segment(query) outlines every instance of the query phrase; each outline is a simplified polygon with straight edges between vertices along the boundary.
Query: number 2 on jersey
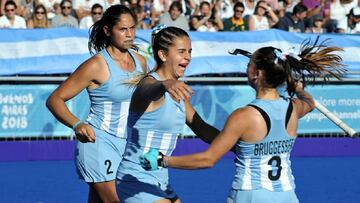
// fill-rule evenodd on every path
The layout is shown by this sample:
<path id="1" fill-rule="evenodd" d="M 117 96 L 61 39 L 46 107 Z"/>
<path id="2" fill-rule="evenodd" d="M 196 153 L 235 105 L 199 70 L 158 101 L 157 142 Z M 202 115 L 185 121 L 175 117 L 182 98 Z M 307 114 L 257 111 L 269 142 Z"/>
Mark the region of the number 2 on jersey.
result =
<path id="1" fill-rule="evenodd" d="M 107 174 L 111 174 L 114 172 L 110 170 L 111 168 L 112 162 L 109 160 L 105 160 L 105 164 L 104 162 L 105 166 L 107 166 Z"/>

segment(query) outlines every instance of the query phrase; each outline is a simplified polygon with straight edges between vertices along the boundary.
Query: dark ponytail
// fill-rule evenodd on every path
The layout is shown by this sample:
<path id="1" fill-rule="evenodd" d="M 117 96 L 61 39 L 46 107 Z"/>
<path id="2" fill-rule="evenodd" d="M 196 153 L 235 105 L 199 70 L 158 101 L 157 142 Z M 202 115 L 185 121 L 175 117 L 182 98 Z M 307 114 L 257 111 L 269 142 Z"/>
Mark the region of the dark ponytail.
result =
<path id="1" fill-rule="evenodd" d="M 342 58 L 333 52 L 339 51 L 343 51 L 343 49 L 335 46 L 326 46 L 327 39 L 319 43 L 319 36 L 317 38 L 313 44 L 310 39 L 303 42 L 301 46 L 299 55 L 288 53 L 284 53 L 279 49 L 272 47 L 262 47 L 253 54 L 252 60 L 256 65 L 257 69 L 263 70 L 265 73 L 265 86 L 275 88 L 286 82 L 287 84 L 287 90 L 290 96 L 294 96 L 296 84 L 298 81 L 302 82 L 304 86 L 309 83 L 313 84 L 316 78 L 323 78 L 323 81 L 327 81 L 330 77 L 334 77 L 340 80 L 340 76 L 346 71 L 342 62 Z"/>
<path id="2" fill-rule="evenodd" d="M 329 40 L 325 40 L 319 43 L 319 38 L 318 36 L 313 44 L 310 39 L 303 42 L 301 46 L 299 57 L 294 57 L 291 55 L 288 56 L 288 60 L 289 68 L 287 81 L 288 87 L 288 92 L 290 95 L 294 95 L 296 82 L 299 81 L 303 83 L 303 86 L 314 83 L 316 78 L 322 78 L 325 83 L 330 77 L 334 77 L 340 79 L 341 75 L 346 72 L 345 66 L 342 62 L 342 58 L 333 52 L 340 52 L 344 50 L 339 47 L 325 45 Z"/>

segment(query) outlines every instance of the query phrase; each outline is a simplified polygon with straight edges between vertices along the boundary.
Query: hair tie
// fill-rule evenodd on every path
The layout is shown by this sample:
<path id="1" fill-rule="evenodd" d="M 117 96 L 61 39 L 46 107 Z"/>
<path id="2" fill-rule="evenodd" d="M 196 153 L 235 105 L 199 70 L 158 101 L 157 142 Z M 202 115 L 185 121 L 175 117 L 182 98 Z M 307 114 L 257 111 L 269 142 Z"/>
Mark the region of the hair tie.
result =
<path id="1" fill-rule="evenodd" d="M 274 54 L 275 52 L 276 57 L 274 61 L 275 65 L 276 64 L 278 63 L 278 59 L 282 59 L 280 60 L 285 61 L 286 59 L 287 54 L 283 53 L 280 51 L 276 49 L 274 49 Z"/>
<path id="2" fill-rule="evenodd" d="M 157 33 L 163 29 L 167 28 L 167 25 L 163 24 L 160 24 L 156 26 L 152 29 L 151 35 L 153 36 L 157 34 Z"/>
<path id="3" fill-rule="evenodd" d="M 298 55 L 294 53 L 295 51 L 295 47 L 292 47 L 288 49 L 287 54 L 288 55 L 298 60 L 299 62 L 302 58 L 298 56 Z"/>

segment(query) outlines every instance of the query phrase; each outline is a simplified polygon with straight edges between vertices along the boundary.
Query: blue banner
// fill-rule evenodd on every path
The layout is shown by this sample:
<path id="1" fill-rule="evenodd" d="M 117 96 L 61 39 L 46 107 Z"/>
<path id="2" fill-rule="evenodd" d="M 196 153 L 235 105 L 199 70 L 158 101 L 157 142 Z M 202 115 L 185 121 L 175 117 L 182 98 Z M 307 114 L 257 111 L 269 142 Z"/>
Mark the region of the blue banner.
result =
<path id="1" fill-rule="evenodd" d="M 73 135 L 73 131 L 56 120 L 46 107 L 45 104 L 47 98 L 58 85 L 1 85 L 0 88 L 0 137 L 18 137 L 69 136 Z M 220 129 L 222 129 L 226 120 L 230 113 L 236 109 L 244 106 L 250 102 L 255 98 L 255 93 L 253 89 L 246 85 L 192 85 L 195 95 L 191 98 L 191 102 L 200 115 L 204 120 Z M 308 87 L 308 91 L 321 103 L 356 131 L 360 131 L 360 85 L 327 85 L 321 86 Z M 314 111 L 302 118 L 299 125 L 299 133 L 333 133 L 342 132 L 341 129 L 334 124 L 318 111 Z M 69 108 L 77 117 L 84 120 L 89 112 L 89 100 L 86 91 L 85 91 L 66 103 Z M 187 127 L 184 131 L 184 135 L 194 135 Z"/>
<path id="2" fill-rule="evenodd" d="M 232 85 L 214 85 L 210 86 L 200 85 L 191 86 L 196 94 L 191 99 L 192 104 L 202 118 L 219 129 L 222 129 L 230 113 L 236 109 L 244 106 L 251 102 L 255 97 L 255 92 L 250 86 Z M 360 85 L 327 85 L 325 86 L 321 86 L 307 87 L 307 91 L 319 102 L 325 106 L 342 120 L 356 131 L 360 130 Z M 300 120 L 298 133 L 338 133 L 343 131 L 329 120 L 321 113 L 315 109 L 314 111 L 308 114 Z M 193 134 L 190 129 L 186 128 L 183 134 Z"/>
<path id="3" fill-rule="evenodd" d="M 26 29 L 22 30 L 8 29 L 0 29 L 0 76 L 30 74 L 58 74 L 71 73 L 85 60 L 90 56 L 88 49 L 88 34 L 87 30 L 64 28 L 53 28 L 51 29 Z M 317 36 L 313 34 L 306 34 L 292 33 L 274 29 L 265 31 L 247 32 L 190 32 L 190 36 L 192 40 L 192 61 L 186 71 L 184 76 L 212 73 L 246 72 L 246 66 L 249 60 L 245 57 L 228 55 L 228 51 L 238 47 L 252 52 L 261 47 L 266 46 L 274 46 L 286 51 L 294 47 L 294 53 L 298 53 L 302 42 L 306 39 L 310 39 L 315 40 Z M 343 48 L 345 51 L 340 54 L 349 70 L 347 77 L 360 77 L 360 35 L 354 35 L 328 34 L 322 34 L 320 40 L 330 39 L 329 45 L 335 45 Z M 136 34 L 136 43 L 139 47 L 139 52 L 147 58 L 149 67 L 153 67 L 154 63 L 150 46 L 150 31 L 139 30 Z"/>
<path id="4" fill-rule="evenodd" d="M 57 86 L 58 85 L 0 85 L 0 108 L 1 112 L 0 121 L 0 137 L 31 137 L 54 136 L 71 136 L 73 133 L 71 129 L 63 125 L 55 119 L 45 106 L 48 97 Z M 87 96 L 86 92 L 82 92 L 76 99 L 68 101 L 67 105 L 70 110 L 82 118 L 89 112 L 89 103 L 86 98 Z"/>

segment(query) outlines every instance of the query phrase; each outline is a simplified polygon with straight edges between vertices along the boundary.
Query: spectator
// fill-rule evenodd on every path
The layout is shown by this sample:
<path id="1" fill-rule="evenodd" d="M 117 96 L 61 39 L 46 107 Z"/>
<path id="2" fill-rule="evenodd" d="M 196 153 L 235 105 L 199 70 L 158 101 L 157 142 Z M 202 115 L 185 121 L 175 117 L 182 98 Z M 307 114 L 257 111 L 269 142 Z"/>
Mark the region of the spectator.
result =
<path id="1" fill-rule="evenodd" d="M 338 31 L 339 33 L 354 34 L 360 34 L 360 23 L 359 25 L 360 19 L 360 7 L 358 6 L 353 8 L 352 8 L 346 18 L 339 22 L 338 25 Z"/>
<path id="2" fill-rule="evenodd" d="M 192 16 L 191 21 L 191 28 L 192 30 L 203 31 L 215 31 L 222 30 L 223 28 L 223 24 L 220 18 L 217 14 L 217 11 L 215 7 L 212 11 L 211 4 L 206 1 L 202 1 L 199 8 L 199 13 L 197 16 L 196 14 Z"/>
<path id="3" fill-rule="evenodd" d="M 201 25 L 197 30 L 197 31 L 202 32 L 214 32 L 218 31 L 216 25 L 216 23 L 214 19 L 208 19 L 205 24 Z"/>
<path id="4" fill-rule="evenodd" d="M 52 8 L 53 8 L 53 15 L 55 15 L 51 18 L 49 18 L 49 12 L 48 15 L 49 20 L 50 20 L 57 15 L 61 14 L 62 10 L 61 12 L 61 8 L 60 4 L 61 2 L 59 3 L 55 3 Z M 75 12 L 71 11 L 71 16 L 73 12 L 74 13 L 76 12 L 74 11 Z M 73 16 L 75 17 L 74 14 Z"/>
<path id="5" fill-rule="evenodd" d="M 151 5 L 151 27 L 154 27 L 158 22 L 160 14 L 161 15 L 167 11 L 168 11 L 170 0 L 153 0 L 152 4 Z"/>
<path id="6" fill-rule="evenodd" d="M 283 0 L 284 3 L 285 13 L 288 12 L 292 12 L 294 8 L 297 4 L 301 2 L 301 0 Z"/>
<path id="7" fill-rule="evenodd" d="M 56 8 L 59 8 L 60 11 L 60 6 L 61 0 L 37 0 L 39 4 L 40 4 L 44 5 L 47 11 L 48 19 L 50 20 L 58 14 L 56 11 Z"/>
<path id="8" fill-rule="evenodd" d="M 330 19 L 335 20 L 338 22 L 345 18 L 352 8 L 357 6 L 357 0 L 331 0 L 330 3 Z"/>
<path id="9" fill-rule="evenodd" d="M 278 9 L 280 5 L 279 6 L 279 1 L 277 0 L 265 0 L 265 1 L 272 9 L 274 11 L 278 10 Z"/>
<path id="10" fill-rule="evenodd" d="M 128 7 L 131 8 L 137 5 L 138 5 L 138 0 L 127 0 L 127 1 L 129 5 Z"/>
<path id="11" fill-rule="evenodd" d="M 302 4 L 307 8 L 307 16 L 305 20 L 305 27 L 308 28 L 308 27 L 312 27 L 313 23 L 314 17 L 315 16 L 319 15 L 323 17 L 325 22 L 326 22 L 329 20 L 330 16 L 330 0 L 301 0 Z"/>
<path id="12" fill-rule="evenodd" d="M 17 8 L 15 10 L 15 14 L 21 16 L 22 18 L 21 13 L 20 7 L 21 3 L 21 0 L 11 0 L 14 1 L 17 6 Z M 4 1 L 4 6 L 5 4 L 5 3 L 9 0 L 1 0 Z"/>
<path id="13" fill-rule="evenodd" d="M 301 2 L 308 10 L 307 14 L 307 18 L 312 18 L 313 16 L 320 15 L 325 19 L 329 18 L 330 14 L 330 1 L 328 0 L 302 0 Z"/>
<path id="14" fill-rule="evenodd" d="M 4 7 L 6 0 L 0 0 L 0 16 L 4 15 Z"/>
<path id="15" fill-rule="evenodd" d="M 148 25 L 149 28 L 151 28 L 151 10 L 152 0 L 139 0 L 138 3 L 139 6 L 143 7 L 144 13 L 145 17 L 144 15 L 144 20 L 143 20 L 146 25 Z"/>
<path id="16" fill-rule="evenodd" d="M 71 0 L 63 0 L 60 4 L 61 9 L 61 13 L 55 16 L 52 20 L 52 27 L 68 27 L 77 28 L 79 27 L 78 22 L 78 20 L 74 17 L 70 15 L 72 9 L 72 5 Z"/>
<path id="17" fill-rule="evenodd" d="M 337 31 L 337 26 L 338 22 L 339 22 L 346 18 L 351 9 L 352 8 L 357 6 L 358 1 L 352 0 L 330 0 L 330 18 L 325 24 L 325 25 L 327 32 L 332 33 Z"/>
<path id="18" fill-rule="evenodd" d="M 143 7 L 139 5 L 135 5 L 131 7 L 132 12 L 136 15 L 137 19 L 137 21 L 136 28 L 139 29 L 143 30 L 148 29 L 150 29 L 149 23 L 148 25 L 145 21 L 146 13 L 144 11 L 144 7 Z"/>
<path id="19" fill-rule="evenodd" d="M 306 30 L 306 32 L 311 33 L 319 34 L 326 33 L 326 31 L 323 27 L 324 20 L 322 16 L 321 15 L 317 15 L 313 17 L 313 25 Z"/>
<path id="20" fill-rule="evenodd" d="M 284 2 L 279 2 L 278 5 L 277 10 L 276 8 L 275 13 L 279 19 L 282 17 L 284 17 L 286 12 L 286 6 Z"/>
<path id="21" fill-rule="evenodd" d="M 91 11 L 91 16 L 87 16 L 81 19 L 80 21 L 79 28 L 82 29 L 90 29 L 90 27 L 102 17 L 103 13 L 103 8 L 100 4 L 96 3 L 92 6 Z"/>
<path id="22" fill-rule="evenodd" d="M 234 10 L 233 10 L 235 2 L 232 0 L 216 0 L 216 2 L 215 6 L 216 6 L 218 11 L 219 11 L 220 18 L 223 19 L 231 18 L 234 14 Z"/>
<path id="23" fill-rule="evenodd" d="M 21 16 L 26 20 L 27 20 L 32 17 L 33 11 L 35 10 L 34 8 L 36 4 L 35 0 L 21 0 L 18 10 L 20 16 Z"/>
<path id="24" fill-rule="evenodd" d="M 280 18 L 279 22 L 273 27 L 290 32 L 305 32 L 305 26 L 304 19 L 306 16 L 307 8 L 303 5 L 300 3 L 294 7 L 294 8 L 292 13 L 286 13 L 284 17 Z"/>
<path id="25" fill-rule="evenodd" d="M 79 20 L 80 20 L 86 16 L 90 16 L 91 14 L 91 9 L 94 4 L 98 2 L 98 0 L 72 0 L 73 4 L 73 9 L 75 10 L 76 16 Z"/>
<path id="26" fill-rule="evenodd" d="M 0 28 L 12 28 L 14 29 L 21 28 L 25 29 L 26 27 L 26 22 L 24 18 L 15 14 L 15 9 L 16 11 L 17 6 L 15 2 L 11 0 L 10 0 L 6 2 L 4 6 L 5 15 L 1 16 L 0 19 Z"/>
<path id="27" fill-rule="evenodd" d="M 211 5 L 209 2 L 205 1 L 204 1 L 198 6 L 200 7 L 196 10 L 191 18 L 191 29 L 193 30 L 197 30 L 201 25 L 205 24 L 206 21 L 210 18 L 211 14 Z"/>
<path id="28" fill-rule="evenodd" d="M 272 9 L 266 2 L 261 0 L 262 1 L 258 1 L 256 5 L 254 14 L 249 16 L 249 29 L 250 31 L 259 30 L 265 30 L 270 29 L 273 25 L 277 23 L 279 19 L 276 15 L 272 10 Z"/>
<path id="29" fill-rule="evenodd" d="M 186 31 L 189 31 L 189 23 L 187 19 L 183 14 L 182 4 L 178 1 L 174 1 L 170 6 L 169 11 L 160 16 L 159 20 L 159 24 L 164 24 L 168 26 L 172 26 L 180 28 Z"/>
<path id="30" fill-rule="evenodd" d="M 224 31 L 242 31 L 249 30 L 248 23 L 243 19 L 243 15 L 245 8 L 243 3 L 241 2 L 236 2 L 233 8 L 233 12 L 234 14 L 233 16 L 229 18 L 224 20 Z"/>
<path id="31" fill-rule="evenodd" d="M 41 4 L 40 4 L 35 7 L 35 8 L 31 18 L 27 20 L 27 27 L 30 28 L 49 28 L 49 22 L 47 16 L 46 8 Z"/>
<path id="32" fill-rule="evenodd" d="M 176 0 L 179 1 L 181 3 L 183 12 L 182 11 L 183 15 L 185 15 L 187 19 L 189 19 L 191 15 L 196 8 L 196 3 L 194 2 L 198 0 Z"/>
<path id="33" fill-rule="evenodd" d="M 246 20 L 247 18 L 247 17 L 253 14 L 255 10 L 256 0 L 243 0 L 244 5 L 245 9 L 243 15 Z"/>
<path id="34" fill-rule="evenodd" d="M 103 0 L 99 1 L 96 1 L 101 5 L 102 5 L 104 11 L 108 9 L 106 8 L 112 7 L 110 6 L 121 4 L 121 1 L 119 0 Z"/>

